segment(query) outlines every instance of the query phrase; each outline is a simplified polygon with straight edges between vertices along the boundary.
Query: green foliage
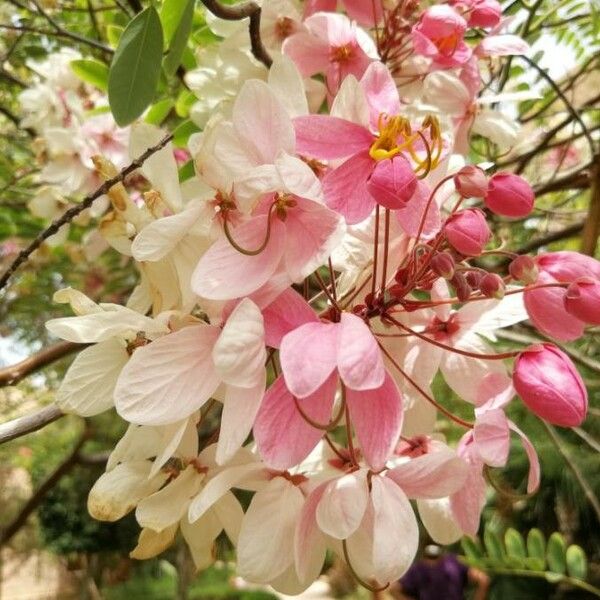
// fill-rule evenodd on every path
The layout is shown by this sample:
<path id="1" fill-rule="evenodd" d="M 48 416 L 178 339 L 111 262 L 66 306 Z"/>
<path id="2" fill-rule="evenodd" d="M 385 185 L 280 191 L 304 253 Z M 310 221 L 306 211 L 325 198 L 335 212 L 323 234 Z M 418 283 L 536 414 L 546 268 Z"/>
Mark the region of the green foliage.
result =
<path id="1" fill-rule="evenodd" d="M 108 90 L 108 83 L 109 69 L 105 64 L 97 60 L 91 59 L 83 59 L 79 60 L 75 60 L 71 62 L 71 67 L 75 74 L 83 81 L 92 85 L 105 92 Z"/>
<path id="2" fill-rule="evenodd" d="M 175 73 L 181 62 L 186 45 L 191 32 L 195 2 L 192 0 L 165 0 L 161 8 L 160 17 L 162 23 L 166 45 L 168 49 L 168 53 L 164 60 L 163 67 L 168 76 Z"/>
<path id="3" fill-rule="evenodd" d="M 161 23 L 157 11 L 153 6 L 149 6 L 137 15 L 128 25 L 121 37 L 110 68 L 108 83 L 109 103 L 116 122 L 124 127 L 140 116 L 154 97 L 160 76 L 163 44 L 163 35 Z"/>

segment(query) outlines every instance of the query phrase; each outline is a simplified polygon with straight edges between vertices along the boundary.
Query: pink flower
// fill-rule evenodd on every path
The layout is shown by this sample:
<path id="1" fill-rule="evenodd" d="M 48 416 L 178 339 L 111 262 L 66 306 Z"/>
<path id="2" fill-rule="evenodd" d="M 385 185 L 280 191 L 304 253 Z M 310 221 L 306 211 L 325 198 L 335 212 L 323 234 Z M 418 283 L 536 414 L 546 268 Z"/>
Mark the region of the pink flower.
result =
<path id="1" fill-rule="evenodd" d="M 526 217 L 532 210 L 534 205 L 535 197 L 533 190 L 527 181 L 520 176 L 507 172 L 499 172 L 492 176 L 490 180 L 488 189 L 484 199 L 485 205 L 494 213 L 502 216 L 511 217 Z"/>
<path id="2" fill-rule="evenodd" d="M 372 2 L 364 0 L 342 0 L 344 6 L 349 17 L 362 25 L 371 27 L 380 22 L 383 14 L 382 6 L 382 2 L 379 0 Z M 308 17 L 317 12 L 325 11 L 328 12 L 335 12 L 337 4 L 337 0 L 306 0 L 304 15 Z"/>
<path id="3" fill-rule="evenodd" d="M 545 287 L 538 289 L 526 290 L 524 294 L 525 306 L 531 320 L 538 330 L 545 334 L 562 341 L 571 341 L 577 339 L 583 334 L 585 323 L 567 311 L 564 305 L 565 290 L 560 287 Z M 591 257 L 570 251 L 562 251 L 542 254 L 535 259 L 540 273 L 534 285 L 538 286 L 559 283 L 571 283 L 580 278 L 589 276 L 596 280 L 600 281 L 600 262 Z"/>
<path id="4" fill-rule="evenodd" d="M 491 233 L 483 212 L 478 209 L 465 209 L 454 214 L 447 221 L 444 227 L 444 231 L 449 243 L 459 252 L 467 256 L 476 256 L 480 255 L 490 239 Z"/>
<path id="5" fill-rule="evenodd" d="M 587 390 L 583 381 L 572 362 L 566 354 L 552 344 L 539 344 L 530 347 L 521 353 L 514 362 L 513 381 L 516 391 L 530 410 L 542 419 L 554 424 L 567 427 L 579 426 L 586 417 L 588 402 Z"/>
<path id="6" fill-rule="evenodd" d="M 443 4 L 431 6 L 424 12 L 419 22 L 412 30 L 412 39 L 415 52 L 431 58 L 436 66 L 448 68 L 459 66 L 467 62 L 471 56 L 472 51 L 463 39 L 467 26 L 465 19 L 452 7 Z"/>
<path id="7" fill-rule="evenodd" d="M 474 27 L 489 28 L 497 26 L 500 22 L 502 14 L 502 8 L 497 0 L 455 0 L 449 3 L 456 8 L 464 10 L 468 18 L 468 23 L 469 27 Z"/>
<path id="8" fill-rule="evenodd" d="M 308 17 L 304 23 L 306 30 L 292 35 L 285 40 L 282 47 L 282 52 L 290 57 L 295 62 L 303 77 L 309 77 L 318 73 L 325 73 L 329 94 L 335 94 L 346 76 L 352 74 L 359 79 L 377 54 L 372 41 L 365 32 L 358 28 L 346 17 L 340 14 L 320 12 Z"/>
<path id="9" fill-rule="evenodd" d="M 600 325 L 600 281 L 594 279 L 589 277 L 584 277 L 578 279 L 569 286 L 564 297 L 564 306 L 568 313 L 589 324 Z"/>
<path id="10" fill-rule="evenodd" d="M 369 216 L 377 203 L 397 211 L 399 223 L 409 235 L 415 235 L 429 196 L 427 185 L 417 181 L 414 171 L 423 168 L 427 162 L 425 146 L 406 119 L 400 115 L 400 102 L 395 84 L 387 68 L 380 63 L 373 63 L 358 84 L 345 83 L 336 100 L 336 104 L 353 103 L 363 99 L 369 110 L 359 124 L 336 116 L 312 115 L 294 119 L 298 153 L 313 158 L 332 161 L 346 159 L 341 165 L 329 171 L 322 181 L 327 205 L 344 216 L 348 224 L 356 224 Z M 435 124 L 429 123 L 424 134 L 430 137 L 430 144 L 441 146 L 441 138 Z M 437 229 L 437 205 L 431 205 L 425 234 Z M 409 161 L 408 147 L 420 162 L 415 166 Z"/>
<path id="11" fill-rule="evenodd" d="M 488 181 L 487 177 L 482 169 L 476 166 L 469 165 L 462 168 L 454 177 L 454 181 L 457 192 L 464 198 L 472 198 L 470 197 L 482 198 L 486 195 L 488 188 Z"/>

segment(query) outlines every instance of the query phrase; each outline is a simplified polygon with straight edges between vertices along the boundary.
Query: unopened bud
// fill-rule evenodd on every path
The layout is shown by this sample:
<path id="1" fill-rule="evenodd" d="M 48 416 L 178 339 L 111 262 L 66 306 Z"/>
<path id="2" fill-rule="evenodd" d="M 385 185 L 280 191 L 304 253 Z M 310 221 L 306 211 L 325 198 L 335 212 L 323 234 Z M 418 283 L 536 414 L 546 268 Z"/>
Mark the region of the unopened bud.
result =
<path id="1" fill-rule="evenodd" d="M 485 204 L 491 211 L 500 216 L 513 217 L 524 217 L 530 214 L 533 208 L 535 199 L 535 195 L 529 183 L 523 178 L 517 175 L 507 172 L 498 172 L 490 179 L 488 190 L 484 199 Z"/>
<path id="2" fill-rule="evenodd" d="M 489 298 L 494 298 L 499 300 L 503 298 L 505 294 L 505 286 L 504 282 L 500 276 L 494 273 L 486 273 L 482 278 L 479 284 L 479 289 L 483 295 Z"/>
<path id="3" fill-rule="evenodd" d="M 480 271 L 468 271 L 465 276 L 467 282 L 472 289 L 478 289 L 483 275 Z"/>
<path id="4" fill-rule="evenodd" d="M 512 278 L 527 285 L 535 283 L 538 277 L 539 273 L 538 267 L 533 259 L 526 255 L 519 255 L 510 264 L 508 268 L 510 274 Z"/>
<path id="5" fill-rule="evenodd" d="M 586 323 L 594 325 L 600 325 L 600 281 L 589 277 L 583 277 L 570 284 L 564 297 L 564 305 L 567 312 Z"/>
<path id="6" fill-rule="evenodd" d="M 491 236 L 491 231 L 486 221 L 484 213 L 478 209 L 467 209 L 458 212 L 451 216 L 447 221 L 444 229 L 448 242 L 460 253 L 467 256 L 477 256 L 482 253 Z"/>
<path id="7" fill-rule="evenodd" d="M 459 301 L 462 302 L 466 301 L 470 296 L 472 291 L 466 280 L 465 276 L 460 272 L 456 272 L 451 280 L 451 283 L 456 291 L 456 295 Z"/>
<path id="8" fill-rule="evenodd" d="M 482 198 L 486 195 L 488 188 L 488 181 L 487 177 L 482 169 L 476 166 L 469 165 L 462 168 L 454 177 L 454 183 L 457 191 L 462 197 L 467 198 L 475 197 Z"/>
<path id="9" fill-rule="evenodd" d="M 455 262 L 452 256 L 446 252 L 441 252 L 434 255 L 430 262 L 430 266 L 433 272 L 441 277 L 448 280 L 452 278 L 455 272 Z"/>

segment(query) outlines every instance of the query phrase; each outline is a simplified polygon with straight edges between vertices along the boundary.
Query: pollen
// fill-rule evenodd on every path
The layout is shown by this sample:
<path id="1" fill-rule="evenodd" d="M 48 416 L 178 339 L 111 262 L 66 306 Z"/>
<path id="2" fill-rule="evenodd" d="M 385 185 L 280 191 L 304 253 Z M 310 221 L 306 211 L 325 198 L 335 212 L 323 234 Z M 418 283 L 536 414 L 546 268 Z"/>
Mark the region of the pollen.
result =
<path id="1" fill-rule="evenodd" d="M 378 127 L 379 133 L 370 149 L 370 155 L 373 159 L 378 161 L 392 158 L 398 154 L 405 148 L 406 142 L 402 142 L 402 139 L 411 139 L 411 127 L 409 121 L 405 117 L 397 116 L 389 118 L 382 113 L 379 117 Z"/>
<path id="2" fill-rule="evenodd" d="M 342 46 L 336 47 L 331 50 L 331 54 L 330 58 L 332 62 L 336 62 L 341 63 L 349 61 L 353 57 L 354 53 L 354 49 L 351 45 L 347 44 Z"/>

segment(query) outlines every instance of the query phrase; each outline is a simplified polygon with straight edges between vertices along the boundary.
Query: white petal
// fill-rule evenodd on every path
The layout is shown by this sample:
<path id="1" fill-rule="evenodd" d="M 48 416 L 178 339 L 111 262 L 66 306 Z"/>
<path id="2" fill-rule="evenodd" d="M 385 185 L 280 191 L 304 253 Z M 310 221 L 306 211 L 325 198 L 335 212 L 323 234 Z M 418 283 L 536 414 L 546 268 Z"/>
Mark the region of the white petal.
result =
<path id="1" fill-rule="evenodd" d="M 129 554 L 130 557 L 138 560 L 146 560 L 156 556 L 171 546 L 174 541 L 176 533 L 178 529 L 178 524 L 174 524 L 160 532 L 156 532 L 146 528 L 142 529 L 139 536 L 137 545 Z"/>
<path id="2" fill-rule="evenodd" d="M 450 502 L 448 498 L 442 498 L 438 499 L 421 499 L 417 500 L 417 504 L 421 520 L 427 531 L 433 540 L 438 544 L 445 545 L 453 544 L 461 538 L 463 533 L 453 517 L 450 506 Z"/>
<path id="3" fill-rule="evenodd" d="M 128 421 L 139 424 L 158 425 L 176 422 L 190 415 L 207 401 L 217 388 L 219 380 L 212 364 L 211 355 L 212 347 L 218 334 L 218 329 L 210 326 L 200 325 L 187 327 L 177 332 L 170 334 L 136 350 L 121 374 L 115 390 L 115 405 L 119 414 Z"/>
<path id="4" fill-rule="evenodd" d="M 366 478 L 367 472 L 364 468 L 346 475 L 331 482 L 327 487 L 317 507 L 316 514 L 317 523 L 322 531 L 337 539 L 346 539 L 358 528 L 362 520 L 368 503 L 369 495 Z"/>
<path id="5" fill-rule="evenodd" d="M 90 515 L 97 520 L 106 521 L 115 521 L 121 518 L 134 508 L 140 500 L 156 491 L 164 482 L 167 476 L 162 473 L 152 479 L 148 479 L 151 463 L 147 461 L 134 461 L 120 464 L 112 470 L 102 475 L 96 482 L 90 491 L 87 504 Z"/>
<path id="6" fill-rule="evenodd" d="M 194 415 L 191 417 L 178 422 L 160 427 L 160 442 L 155 446 L 153 456 L 156 456 L 151 471 L 151 476 L 158 472 L 169 459 L 177 453 L 180 457 L 185 458 L 197 456 L 198 452 L 198 434 L 196 426 L 197 419 Z"/>
<path id="7" fill-rule="evenodd" d="M 304 497 L 301 491 L 284 477 L 276 477 L 262 490 L 255 494 L 246 512 L 240 533 L 238 544 L 238 574 L 252 582 L 267 582 L 282 574 L 294 562 L 294 529 L 304 502 Z"/>
<path id="8" fill-rule="evenodd" d="M 274 90 L 277 96 L 281 100 L 291 117 L 305 115 L 309 112 L 302 78 L 294 62 L 288 56 L 282 55 L 274 58 L 273 64 L 269 70 L 268 81 L 269 86 Z"/>
<path id="9" fill-rule="evenodd" d="M 214 541 L 222 530 L 222 526 L 214 511 L 209 511 L 200 519 L 191 525 L 184 517 L 181 522 L 181 532 L 189 548 L 197 570 L 201 570 L 206 568 L 214 562 L 215 556 L 213 551 Z"/>
<path id="10" fill-rule="evenodd" d="M 125 348 L 117 339 L 112 338 L 84 350 L 79 354 L 69 368 L 56 394 L 56 402 L 63 412 L 72 413 L 87 417 L 95 415 L 107 410 L 113 406 L 113 392 L 119 375 L 129 358 Z"/>
<path id="11" fill-rule="evenodd" d="M 238 304 L 229 317 L 220 335 L 213 348 L 212 355 L 216 371 L 225 383 L 239 387 L 253 388 L 262 380 L 265 369 L 266 353 L 264 342 L 264 323 L 262 314 L 258 307 L 249 298 L 245 298 Z"/>
<path id="12" fill-rule="evenodd" d="M 217 502 L 213 505 L 212 510 L 219 520 L 222 527 L 233 544 L 237 544 L 244 515 L 242 506 L 233 493 L 228 492 Z"/>

